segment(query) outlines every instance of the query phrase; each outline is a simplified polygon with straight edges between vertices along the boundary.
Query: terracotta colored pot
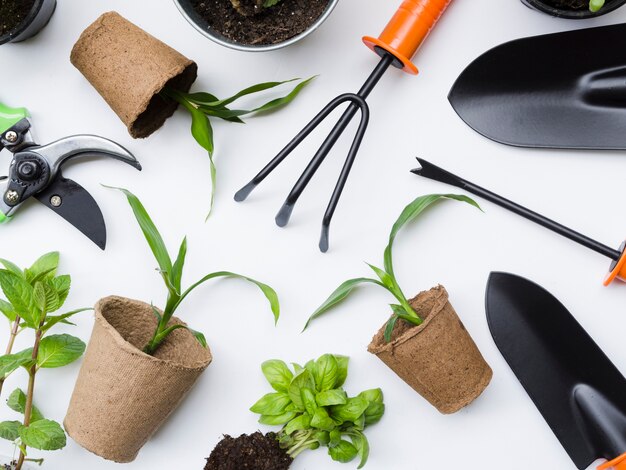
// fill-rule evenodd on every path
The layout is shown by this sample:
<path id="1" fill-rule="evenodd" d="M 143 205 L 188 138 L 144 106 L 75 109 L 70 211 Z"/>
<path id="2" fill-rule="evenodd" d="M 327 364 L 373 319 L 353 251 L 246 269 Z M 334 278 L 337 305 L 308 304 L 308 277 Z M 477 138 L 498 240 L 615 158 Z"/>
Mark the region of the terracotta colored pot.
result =
<path id="1" fill-rule="evenodd" d="M 385 325 L 377 332 L 367 350 L 376 355 L 408 384 L 441 412 L 445 414 L 453 413 L 468 405 L 478 397 L 488 385 L 492 377 L 492 370 L 486 362 L 448 300 L 448 293 L 442 285 L 417 295 L 408 302 L 425 322 L 419 326 L 415 326 L 401 320 L 397 322 L 390 344 L 384 341 Z"/>
<path id="2" fill-rule="evenodd" d="M 127 127 L 130 134 L 135 138 L 145 138 L 161 127 L 177 108 L 177 103 L 172 100 L 163 98 L 158 94 L 167 86 L 187 93 L 197 76 L 197 65 L 192 61 L 130 22 L 114 11 L 102 15 L 82 33 L 72 50 L 70 60 L 96 89 Z"/>
<path id="3" fill-rule="evenodd" d="M 183 400 L 212 359 L 210 350 L 202 347 L 191 333 L 184 329 L 175 330 L 166 340 L 153 357 L 143 353 L 142 349 L 152 337 L 157 321 L 151 306 L 145 303 L 120 297 L 106 297 L 95 305 L 95 323 L 64 423 L 68 435 L 86 449 L 106 459 L 122 463 L 133 461 L 142 447 Z M 174 317 L 172 322 L 183 323 Z"/>

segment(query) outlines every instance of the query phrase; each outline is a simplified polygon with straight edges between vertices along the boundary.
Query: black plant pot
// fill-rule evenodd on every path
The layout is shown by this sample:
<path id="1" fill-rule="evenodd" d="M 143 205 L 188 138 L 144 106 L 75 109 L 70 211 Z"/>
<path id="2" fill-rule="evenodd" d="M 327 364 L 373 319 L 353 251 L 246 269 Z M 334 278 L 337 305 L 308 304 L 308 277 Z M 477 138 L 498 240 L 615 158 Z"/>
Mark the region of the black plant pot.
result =
<path id="1" fill-rule="evenodd" d="M 19 24 L 11 31 L 4 35 L 0 36 L 0 45 L 11 42 L 12 43 L 21 42 L 35 35 L 47 25 L 56 7 L 56 0 L 36 0 L 31 10 L 23 21 Z"/>
<path id="2" fill-rule="evenodd" d="M 610 12 L 626 4 L 626 0 L 607 0 L 604 6 L 597 12 L 592 12 L 588 9 L 574 10 L 554 7 L 544 0 L 520 0 L 526 5 L 534 9 L 556 17 L 571 19 L 582 19 L 600 16 Z"/>

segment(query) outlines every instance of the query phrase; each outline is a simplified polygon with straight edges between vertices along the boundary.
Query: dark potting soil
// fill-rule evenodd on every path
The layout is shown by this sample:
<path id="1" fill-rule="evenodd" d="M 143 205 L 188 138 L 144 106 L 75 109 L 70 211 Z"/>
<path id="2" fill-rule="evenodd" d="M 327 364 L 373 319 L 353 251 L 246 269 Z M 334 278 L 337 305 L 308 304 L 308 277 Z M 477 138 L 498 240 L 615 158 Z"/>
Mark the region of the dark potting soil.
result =
<path id="1" fill-rule="evenodd" d="M 274 433 L 263 434 L 258 431 L 250 435 L 243 434 L 237 438 L 225 435 L 212 451 L 204 470 L 285 470 L 289 469 L 293 459 L 281 449 Z"/>
<path id="2" fill-rule="evenodd" d="M 0 0 L 0 36 L 7 34 L 13 30 L 22 23 L 35 4 L 35 0 Z"/>
<path id="3" fill-rule="evenodd" d="M 236 11 L 230 0 L 192 0 L 192 5 L 195 10 L 207 23 L 209 27 L 225 37 L 238 43 L 252 45 L 268 45 L 282 42 L 307 30 L 322 14 L 328 5 L 330 0 L 283 0 L 276 5 L 266 9 L 261 13 L 248 16 L 244 16 Z M 242 0 L 242 4 L 253 3 L 249 0 Z"/>
<path id="4" fill-rule="evenodd" d="M 562 9 L 576 10 L 589 9 L 589 0 L 545 0 L 545 3 L 554 7 Z"/>

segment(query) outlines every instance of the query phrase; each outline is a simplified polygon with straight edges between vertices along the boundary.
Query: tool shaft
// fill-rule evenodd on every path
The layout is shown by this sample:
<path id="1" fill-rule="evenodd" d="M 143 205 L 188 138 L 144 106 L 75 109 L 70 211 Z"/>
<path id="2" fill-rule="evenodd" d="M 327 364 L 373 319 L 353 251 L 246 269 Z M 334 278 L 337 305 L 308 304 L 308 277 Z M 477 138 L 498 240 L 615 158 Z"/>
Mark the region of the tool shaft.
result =
<path id="1" fill-rule="evenodd" d="M 417 159 L 423 168 L 412 171 L 419 175 L 458 187 L 485 199 L 510 211 L 542 226 L 556 233 L 580 244 L 596 252 L 616 261 L 621 258 L 622 253 L 592 239 L 546 217 L 490 191 L 475 184 L 461 178 L 422 159 Z"/>

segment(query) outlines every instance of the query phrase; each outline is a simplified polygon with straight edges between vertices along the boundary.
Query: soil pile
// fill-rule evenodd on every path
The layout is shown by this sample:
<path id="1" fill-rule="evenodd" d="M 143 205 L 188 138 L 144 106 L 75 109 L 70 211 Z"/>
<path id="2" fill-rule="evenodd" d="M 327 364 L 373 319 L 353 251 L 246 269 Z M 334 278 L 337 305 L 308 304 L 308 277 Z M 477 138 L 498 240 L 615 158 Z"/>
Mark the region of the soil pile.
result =
<path id="1" fill-rule="evenodd" d="M 293 460 L 281 449 L 274 433 L 264 434 L 257 432 L 250 435 L 244 434 L 236 438 L 226 435 L 216 446 L 207 460 L 205 470 L 288 470 Z"/>

